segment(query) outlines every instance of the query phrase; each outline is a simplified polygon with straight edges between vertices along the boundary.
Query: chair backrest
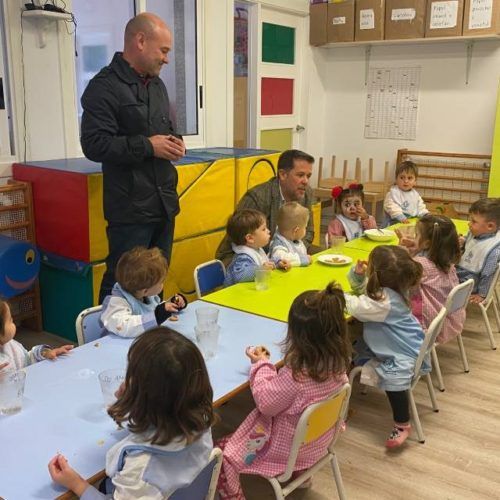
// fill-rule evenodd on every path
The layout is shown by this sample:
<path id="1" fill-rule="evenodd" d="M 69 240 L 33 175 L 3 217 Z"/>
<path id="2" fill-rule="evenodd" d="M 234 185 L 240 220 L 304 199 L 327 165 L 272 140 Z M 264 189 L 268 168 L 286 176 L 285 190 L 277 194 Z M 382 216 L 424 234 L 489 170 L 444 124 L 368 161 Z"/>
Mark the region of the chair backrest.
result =
<path id="1" fill-rule="evenodd" d="M 100 323 L 100 317 L 102 310 L 102 306 L 100 305 L 94 307 L 88 308 L 82 311 L 78 316 L 76 320 L 76 332 L 79 346 L 93 341 L 101 337 L 105 331 L 105 330 Z"/>
<path id="2" fill-rule="evenodd" d="M 467 306 L 472 290 L 474 286 L 474 281 L 472 278 L 458 285 L 453 288 L 448 296 L 445 306 L 447 311 L 447 315 L 452 313 Z"/>
<path id="3" fill-rule="evenodd" d="M 199 298 L 213 290 L 223 285 L 226 274 L 226 270 L 224 264 L 219 260 L 215 259 L 198 265 L 194 270 L 194 279 L 197 296 Z"/>
<path id="4" fill-rule="evenodd" d="M 445 307 L 442 307 L 437 316 L 433 320 L 430 325 L 428 329 L 418 355 L 415 366 L 414 375 L 414 379 L 419 376 L 422 365 L 426 357 L 429 356 L 430 352 L 436 341 L 436 339 L 442 328 L 445 319 L 447 315 L 447 311 Z"/>
<path id="5" fill-rule="evenodd" d="M 483 303 L 485 307 L 488 307 L 489 305 L 493 299 L 496 287 L 500 277 L 500 261 L 497 265 L 497 267 L 492 279 L 485 299 Z"/>
<path id="6" fill-rule="evenodd" d="M 222 463 L 222 451 L 218 448 L 214 448 L 211 453 L 209 462 L 193 481 L 191 484 L 183 488 L 176 490 L 169 498 L 172 500 L 213 500 L 216 492 L 217 483 Z"/>
<path id="7" fill-rule="evenodd" d="M 347 413 L 348 405 L 351 392 L 351 387 L 347 382 L 334 393 L 324 400 L 313 404 L 307 407 L 302 414 L 296 427 L 286 468 L 284 473 L 278 478 L 281 482 L 286 481 L 290 478 L 294 468 L 300 447 L 315 440 L 337 425 L 342 423 Z M 327 449 L 332 450 L 339 434 L 341 434 L 337 428 Z"/>

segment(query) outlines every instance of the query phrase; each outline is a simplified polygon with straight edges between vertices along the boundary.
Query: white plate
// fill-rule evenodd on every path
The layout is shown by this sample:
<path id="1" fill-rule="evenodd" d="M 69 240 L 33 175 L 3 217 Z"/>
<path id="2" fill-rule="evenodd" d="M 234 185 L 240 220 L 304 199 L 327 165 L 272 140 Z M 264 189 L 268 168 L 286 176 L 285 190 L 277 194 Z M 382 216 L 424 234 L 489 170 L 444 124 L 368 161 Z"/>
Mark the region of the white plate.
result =
<path id="1" fill-rule="evenodd" d="M 392 230 L 384 229 L 379 230 L 377 229 L 369 229 L 364 231 L 364 235 L 365 235 L 370 239 L 376 241 L 389 241 L 396 237 L 396 233 Z"/>
<path id="2" fill-rule="evenodd" d="M 317 260 L 322 263 L 333 266 L 341 266 L 349 264 L 352 262 L 352 258 L 348 256 L 344 255 L 332 254 L 326 254 L 318 256 Z"/>

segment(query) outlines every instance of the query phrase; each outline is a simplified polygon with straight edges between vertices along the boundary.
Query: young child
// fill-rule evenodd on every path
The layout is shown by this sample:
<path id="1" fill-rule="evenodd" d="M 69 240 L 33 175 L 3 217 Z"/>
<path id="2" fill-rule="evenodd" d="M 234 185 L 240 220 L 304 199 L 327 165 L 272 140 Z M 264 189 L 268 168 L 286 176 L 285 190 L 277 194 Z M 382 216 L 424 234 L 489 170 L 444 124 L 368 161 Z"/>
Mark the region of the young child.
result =
<path id="1" fill-rule="evenodd" d="M 208 462 L 212 447 L 211 426 L 214 420 L 212 401 L 213 395 L 204 361 L 197 347 L 183 335 L 164 327 L 158 327 L 138 337 L 131 346 L 128 355 L 128 365 L 125 381 L 117 392 L 117 400 L 107 412 L 120 427 L 126 421 L 130 434 L 111 448 L 106 454 L 106 473 L 113 498 L 141 499 L 146 498 L 168 498 L 175 490 L 189 485 Z M 80 497 L 87 499 L 110 498 L 99 492 L 71 468 L 66 458 L 59 453 L 47 464 L 51 478 Z"/>
<path id="2" fill-rule="evenodd" d="M 271 241 L 269 254 L 271 259 L 277 267 L 287 270 L 291 267 L 300 266 L 308 266 L 311 262 L 311 258 L 307 253 L 306 247 L 302 241 L 305 235 L 309 217 L 309 210 L 297 202 L 287 202 L 282 205 L 279 210 L 277 220 L 277 229 Z"/>
<path id="3" fill-rule="evenodd" d="M 373 384 L 385 390 L 392 408 L 394 421 L 392 433 L 385 443 L 388 448 L 398 447 L 407 439 L 411 428 L 410 421 L 408 391 L 410 386 L 415 363 L 424 338 L 424 333 L 420 324 L 410 310 L 409 290 L 419 284 L 422 274 L 422 265 L 414 261 L 404 247 L 384 245 L 375 248 L 370 254 L 368 262 L 360 261 L 351 270 L 348 276 L 354 291 L 365 292 L 360 296 L 346 295 L 347 311 L 355 318 L 364 323 L 363 338 L 355 344 L 356 355 L 355 364 L 364 364 L 362 376 L 371 376 Z M 424 371 L 430 369 L 426 362 Z"/>
<path id="4" fill-rule="evenodd" d="M 395 176 L 395 183 L 386 195 L 384 202 L 384 209 L 386 216 L 386 225 L 394 224 L 399 222 L 408 223 L 408 219 L 412 217 L 420 217 L 428 213 L 427 209 L 424 202 L 419 194 L 414 188 L 418 174 L 418 170 L 416 164 L 411 161 L 405 161 L 396 167 Z"/>
<path id="5" fill-rule="evenodd" d="M 307 406 L 324 399 L 347 382 L 346 370 L 349 365 L 351 348 L 347 334 L 344 313 L 345 302 L 342 291 L 331 282 L 324 291 L 305 291 L 294 300 L 289 313 L 287 337 L 284 342 L 284 366 L 278 371 L 270 360 L 268 350 L 263 347 L 250 347 L 245 351 L 252 363 L 250 371 L 250 385 L 256 407 L 247 417 L 234 434 L 223 439 L 218 445 L 223 447 L 224 459 L 218 488 L 221 498 L 244 499 L 239 480 L 239 473 L 275 476 L 284 472 L 291 446 L 294 432 L 301 415 Z M 333 429 L 316 440 L 302 447 L 297 458 L 296 471 L 308 468 L 324 455 L 327 447 L 337 429 Z"/>
<path id="6" fill-rule="evenodd" d="M 422 279 L 411 295 L 411 302 L 413 314 L 418 318 L 425 332 L 444 305 L 450 292 L 459 282 L 455 267 L 460 259 L 460 249 L 458 235 L 453 223 L 447 216 L 434 216 L 429 214 L 422 217 L 416 224 L 416 237 L 414 249 L 409 249 L 414 259 L 422 265 L 423 271 Z M 465 308 L 454 312 L 447 317 L 437 338 L 437 343 L 444 343 L 454 338 L 462 331 L 466 315 Z"/>
<path id="7" fill-rule="evenodd" d="M 147 249 L 143 247 L 136 247 L 122 255 L 118 262 L 115 273 L 117 282 L 112 289 L 112 294 L 104 299 L 100 321 L 107 331 L 123 337 L 136 337 L 149 329 L 161 324 L 174 314 L 188 305 L 184 295 L 176 294 L 166 302 L 162 302 L 159 295 L 162 291 L 168 268 L 166 259 L 158 248 Z"/>
<path id="8" fill-rule="evenodd" d="M 252 209 L 244 209 L 236 211 L 229 219 L 227 226 L 227 234 L 231 242 L 233 250 L 235 254 L 227 270 L 224 286 L 229 286 L 241 282 L 253 281 L 255 277 L 255 272 L 257 268 L 262 267 L 269 269 L 274 269 L 275 265 L 269 260 L 263 248 L 268 245 L 270 238 L 270 232 L 267 226 L 265 216 L 259 211 Z"/>
<path id="9" fill-rule="evenodd" d="M 14 340 L 16 332 L 16 326 L 13 321 L 10 309 L 8 304 L 0 299 L 0 370 L 18 370 L 37 362 L 46 359 L 54 359 L 61 355 L 67 354 L 74 347 L 71 345 L 66 345 L 53 349 L 47 345 L 40 345 L 33 347 L 29 352 L 24 348 L 22 344 Z"/>
<path id="10" fill-rule="evenodd" d="M 345 236 L 347 241 L 361 237 L 365 229 L 372 229 L 377 227 L 375 218 L 367 213 L 363 206 L 364 201 L 363 184 L 350 184 L 345 190 L 340 186 L 335 186 L 332 190 L 332 196 L 335 201 L 335 205 L 336 217 L 329 223 L 328 230 L 328 236 Z"/>
<path id="11" fill-rule="evenodd" d="M 469 302 L 478 303 L 483 301 L 486 296 L 500 258 L 500 198 L 487 198 L 478 200 L 471 205 L 469 211 L 469 232 L 464 242 L 463 253 L 457 268 L 458 278 L 462 282 L 472 277 L 475 281 L 475 285 Z"/>

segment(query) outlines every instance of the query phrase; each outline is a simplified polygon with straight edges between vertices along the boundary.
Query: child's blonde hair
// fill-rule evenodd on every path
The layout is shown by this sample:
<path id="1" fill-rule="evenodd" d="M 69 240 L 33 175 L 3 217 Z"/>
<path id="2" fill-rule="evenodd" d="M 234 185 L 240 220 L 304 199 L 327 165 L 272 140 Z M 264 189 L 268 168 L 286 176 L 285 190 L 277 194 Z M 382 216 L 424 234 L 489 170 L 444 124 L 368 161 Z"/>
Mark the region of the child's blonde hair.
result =
<path id="1" fill-rule="evenodd" d="M 292 230 L 297 227 L 306 227 L 309 220 L 309 210 L 296 201 L 295 201 L 285 203 L 280 207 L 277 218 L 277 225 L 280 232 Z"/>
<path id="2" fill-rule="evenodd" d="M 167 261 L 160 249 L 156 247 L 149 249 L 142 247 L 136 247 L 131 250 L 124 253 L 120 258 L 117 264 L 115 275 L 117 281 L 122 288 L 127 292 L 133 294 L 140 290 L 146 289 L 153 286 L 166 278 L 168 268 Z"/>
<path id="3" fill-rule="evenodd" d="M 5 324 L 7 319 L 8 313 L 8 303 L 1 299 L 0 300 L 0 338 L 2 338 L 5 334 Z"/>
<path id="4" fill-rule="evenodd" d="M 384 245 L 376 247 L 371 253 L 369 257 L 367 274 L 368 280 L 366 288 L 366 294 L 374 300 L 378 301 L 384 299 L 383 290 L 384 287 L 390 288 L 401 295 L 407 304 L 409 304 L 409 290 L 420 282 L 423 271 L 422 265 L 411 258 L 407 250 L 399 246 L 391 245 Z"/>

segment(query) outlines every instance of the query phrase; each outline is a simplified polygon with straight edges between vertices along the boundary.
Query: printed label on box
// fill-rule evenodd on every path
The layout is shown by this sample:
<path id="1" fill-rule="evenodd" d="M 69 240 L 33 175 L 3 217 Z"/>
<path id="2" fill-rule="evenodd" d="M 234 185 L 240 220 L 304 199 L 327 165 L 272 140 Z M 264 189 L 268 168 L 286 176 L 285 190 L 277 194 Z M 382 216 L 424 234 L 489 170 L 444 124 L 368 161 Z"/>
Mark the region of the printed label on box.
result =
<path id="1" fill-rule="evenodd" d="M 403 8 L 401 9 L 393 9 L 391 13 L 391 21 L 410 21 L 416 18 L 416 13 L 415 9 L 411 8 Z"/>
<path id="2" fill-rule="evenodd" d="M 493 0 L 471 0 L 470 4 L 469 23 L 468 29 L 485 29 L 491 27 L 493 10 Z"/>
<path id="3" fill-rule="evenodd" d="M 458 7 L 458 0 L 453 0 L 449 1 L 442 1 L 432 2 L 430 18 L 430 29 L 442 29 L 453 28 L 457 25 Z"/>
<path id="4" fill-rule="evenodd" d="M 375 27 L 375 17 L 374 10 L 372 9 L 361 9 L 360 12 L 360 30 L 374 29 Z"/>
<path id="5" fill-rule="evenodd" d="M 332 19 L 332 23 L 333 25 L 337 25 L 346 24 L 346 17 L 344 16 L 340 16 L 342 17 L 335 17 Z"/>

